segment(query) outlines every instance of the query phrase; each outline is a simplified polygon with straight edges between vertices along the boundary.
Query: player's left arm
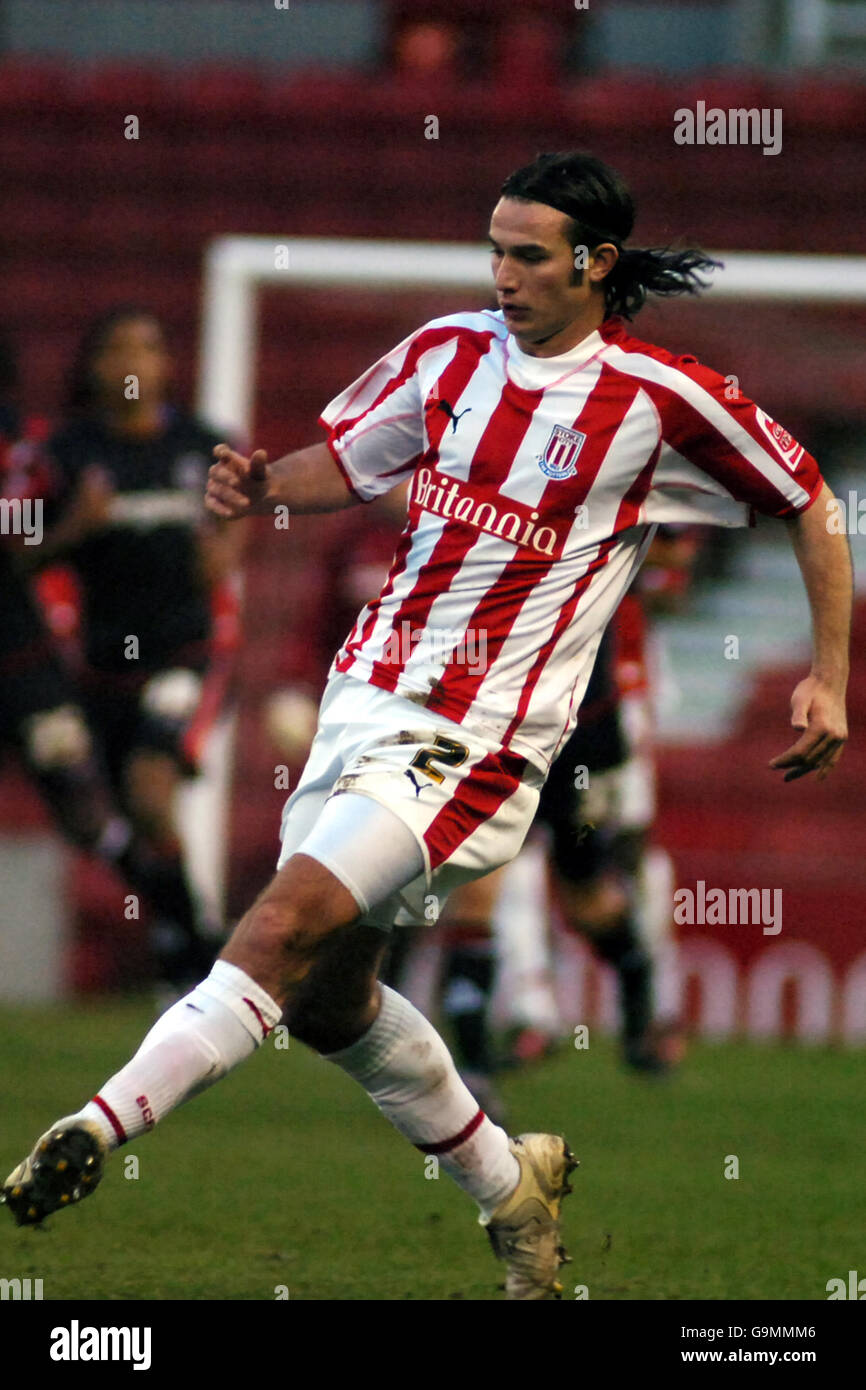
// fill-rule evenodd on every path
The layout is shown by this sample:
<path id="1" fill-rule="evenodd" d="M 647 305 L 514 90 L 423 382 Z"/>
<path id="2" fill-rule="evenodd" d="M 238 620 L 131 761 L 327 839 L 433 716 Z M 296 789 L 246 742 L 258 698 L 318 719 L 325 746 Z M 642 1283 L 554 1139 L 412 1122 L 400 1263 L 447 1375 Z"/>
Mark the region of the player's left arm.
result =
<path id="1" fill-rule="evenodd" d="M 715 520 L 721 498 L 786 522 L 806 589 L 812 615 L 813 659 L 809 675 L 797 685 L 792 697 L 792 726 L 801 736 L 769 764 L 790 781 L 816 771 L 821 781 L 840 758 L 847 736 L 845 709 L 853 581 L 847 539 L 828 527 L 829 504 L 833 499 L 813 457 L 782 427 L 726 378 L 687 356 L 644 373 L 644 387 L 654 400 L 661 424 L 661 446 L 655 472 L 655 490 L 684 491 L 691 500 L 691 520 Z M 681 518 L 657 509 L 646 519 L 668 521 Z"/>
<path id="2" fill-rule="evenodd" d="M 785 522 L 804 581 L 812 614 L 813 658 L 810 672 L 793 690 L 791 726 L 801 735 L 786 751 L 772 760 L 769 766 L 785 771 L 784 780 L 788 782 L 814 771 L 822 781 L 841 757 L 847 735 L 845 700 L 849 663 L 849 648 L 853 591 L 852 567 L 847 537 L 828 530 L 829 503 L 834 496 L 825 483 L 811 506 Z"/>

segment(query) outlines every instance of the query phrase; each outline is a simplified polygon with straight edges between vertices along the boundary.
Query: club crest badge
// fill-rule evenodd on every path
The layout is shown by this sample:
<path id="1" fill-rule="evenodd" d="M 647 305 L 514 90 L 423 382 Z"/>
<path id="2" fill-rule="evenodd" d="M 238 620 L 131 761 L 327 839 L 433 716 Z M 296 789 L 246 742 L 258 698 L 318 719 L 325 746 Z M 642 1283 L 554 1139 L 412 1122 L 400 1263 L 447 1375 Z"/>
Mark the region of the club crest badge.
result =
<path id="1" fill-rule="evenodd" d="M 556 424 L 553 429 L 543 452 L 537 456 L 538 465 L 544 474 L 553 479 L 564 479 L 574 475 L 577 467 L 577 459 L 586 438 L 586 434 Z"/>

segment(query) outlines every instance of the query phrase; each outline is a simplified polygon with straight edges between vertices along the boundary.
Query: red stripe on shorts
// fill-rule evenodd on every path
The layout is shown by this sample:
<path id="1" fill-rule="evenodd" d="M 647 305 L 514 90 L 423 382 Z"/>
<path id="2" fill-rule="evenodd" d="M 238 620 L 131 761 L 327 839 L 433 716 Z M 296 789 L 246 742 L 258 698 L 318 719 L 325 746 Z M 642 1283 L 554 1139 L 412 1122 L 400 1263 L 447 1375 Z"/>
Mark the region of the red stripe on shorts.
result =
<path id="1" fill-rule="evenodd" d="M 432 870 L 447 860 L 456 850 L 478 827 L 491 818 L 520 785 L 527 766 L 527 760 L 505 750 L 487 755 L 469 772 L 445 806 L 437 813 L 424 833 Z"/>

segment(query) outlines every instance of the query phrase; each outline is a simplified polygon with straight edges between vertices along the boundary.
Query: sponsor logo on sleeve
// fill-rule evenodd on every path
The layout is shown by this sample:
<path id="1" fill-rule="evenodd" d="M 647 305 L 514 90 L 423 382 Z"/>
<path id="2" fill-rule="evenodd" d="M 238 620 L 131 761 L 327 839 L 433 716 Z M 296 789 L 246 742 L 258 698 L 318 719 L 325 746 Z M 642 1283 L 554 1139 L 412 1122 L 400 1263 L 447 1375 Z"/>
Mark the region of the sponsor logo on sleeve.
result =
<path id="1" fill-rule="evenodd" d="M 793 472 L 796 468 L 804 451 L 802 447 L 784 427 L 767 416 L 760 408 L 756 407 L 756 416 L 758 423 L 773 445 L 784 462 Z"/>

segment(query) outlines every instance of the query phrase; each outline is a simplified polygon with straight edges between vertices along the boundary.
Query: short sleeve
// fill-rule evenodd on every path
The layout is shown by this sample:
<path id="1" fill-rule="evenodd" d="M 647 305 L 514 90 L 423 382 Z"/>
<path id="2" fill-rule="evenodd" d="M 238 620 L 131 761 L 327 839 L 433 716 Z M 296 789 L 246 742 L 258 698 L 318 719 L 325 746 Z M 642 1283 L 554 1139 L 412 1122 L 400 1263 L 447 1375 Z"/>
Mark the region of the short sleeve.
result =
<path id="1" fill-rule="evenodd" d="M 788 432 L 739 391 L 736 381 L 702 366 L 691 358 L 682 358 L 658 372 L 649 389 L 660 420 L 660 445 L 644 519 L 664 523 L 678 521 L 727 525 L 747 525 L 752 511 L 787 519 L 808 508 L 821 492 L 823 480 L 814 458 Z"/>
<path id="2" fill-rule="evenodd" d="M 385 493 L 405 480 L 414 469 L 426 446 L 422 395 L 418 375 L 420 333 L 405 340 L 370 368 L 349 387 L 329 403 L 320 416 L 320 422 L 328 431 L 328 445 L 349 487 L 361 500 L 367 501 Z"/>

